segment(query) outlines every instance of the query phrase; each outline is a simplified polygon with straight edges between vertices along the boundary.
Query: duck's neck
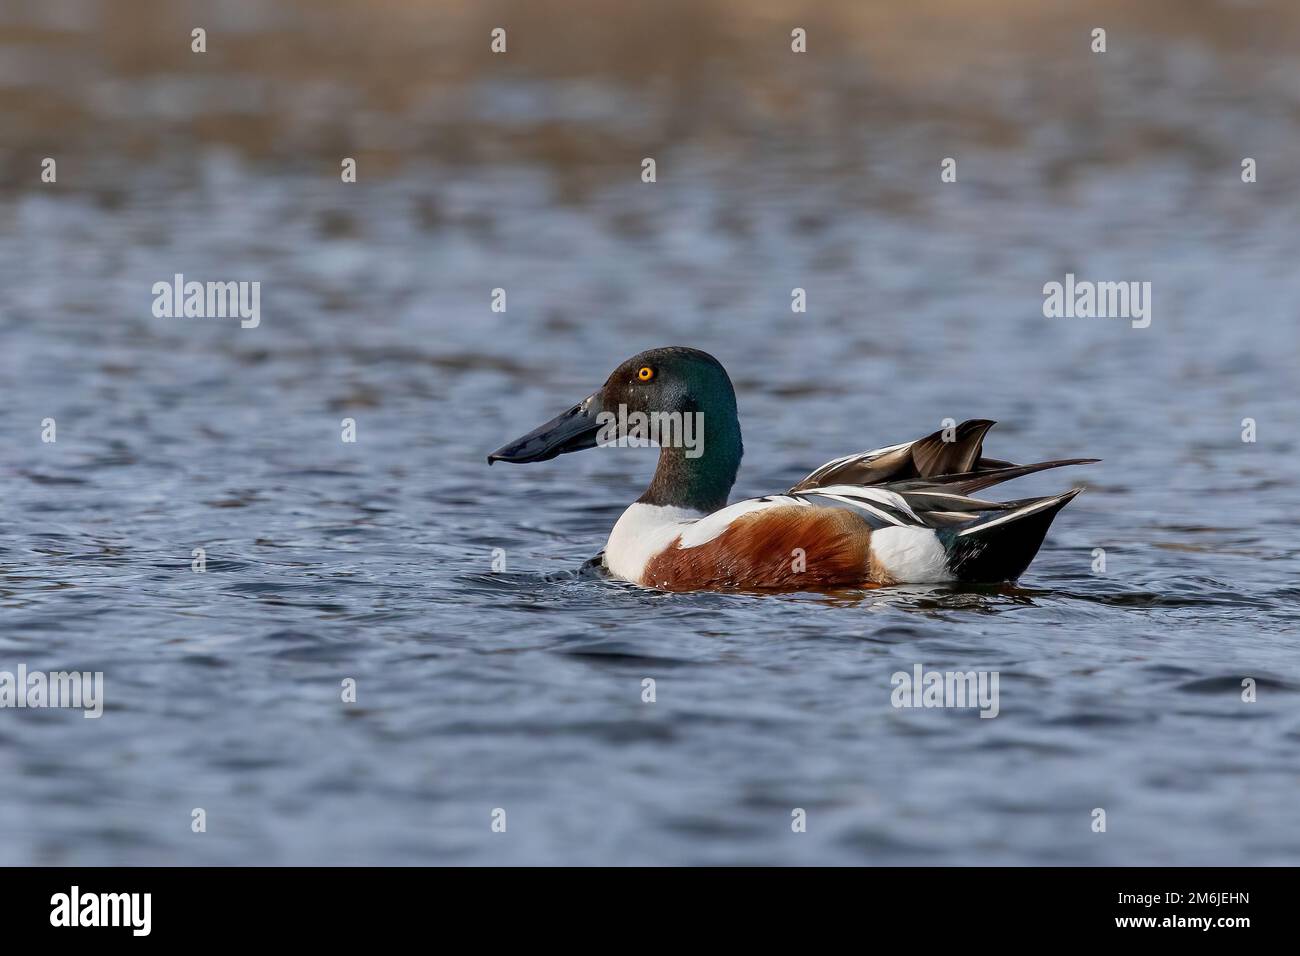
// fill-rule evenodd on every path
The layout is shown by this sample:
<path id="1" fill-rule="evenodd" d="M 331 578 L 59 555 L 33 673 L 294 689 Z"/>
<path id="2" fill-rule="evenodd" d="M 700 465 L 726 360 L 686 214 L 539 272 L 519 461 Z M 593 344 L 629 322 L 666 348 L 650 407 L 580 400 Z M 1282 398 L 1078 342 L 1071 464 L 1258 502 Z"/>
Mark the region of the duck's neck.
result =
<path id="1" fill-rule="evenodd" d="M 731 489 L 735 482 L 743 452 L 739 423 L 733 410 L 731 414 L 701 415 L 702 427 L 692 436 L 696 447 L 662 447 L 654 478 L 646 492 L 638 499 L 639 503 L 678 507 L 708 514 L 725 506 Z"/>

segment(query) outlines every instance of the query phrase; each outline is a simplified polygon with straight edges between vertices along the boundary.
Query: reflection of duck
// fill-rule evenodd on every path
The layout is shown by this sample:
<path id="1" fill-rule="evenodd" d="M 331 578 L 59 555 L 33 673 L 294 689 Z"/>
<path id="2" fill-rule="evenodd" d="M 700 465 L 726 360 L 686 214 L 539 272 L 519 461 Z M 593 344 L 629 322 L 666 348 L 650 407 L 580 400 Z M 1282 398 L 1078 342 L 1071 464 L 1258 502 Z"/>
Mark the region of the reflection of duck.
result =
<path id="1" fill-rule="evenodd" d="M 703 423 L 702 445 L 662 442 L 658 467 L 648 490 L 618 519 L 605 548 L 605 565 L 617 577 L 652 588 L 671 591 L 775 589 L 798 590 L 874 584 L 1007 581 L 1019 577 L 1035 556 L 1056 513 L 1079 492 L 995 503 L 967 495 L 1012 478 L 1055 467 L 1092 462 L 1096 459 L 1069 459 L 1022 465 L 982 457 L 982 439 L 994 422 L 973 420 L 920 439 L 837 459 L 822 466 L 785 493 L 726 504 L 743 454 L 733 386 L 719 361 L 699 350 L 672 346 L 644 352 L 619 365 L 600 390 L 556 418 L 490 455 L 488 461 L 535 462 L 628 437 L 620 430 L 640 413 L 642 422 L 671 412 Z"/>

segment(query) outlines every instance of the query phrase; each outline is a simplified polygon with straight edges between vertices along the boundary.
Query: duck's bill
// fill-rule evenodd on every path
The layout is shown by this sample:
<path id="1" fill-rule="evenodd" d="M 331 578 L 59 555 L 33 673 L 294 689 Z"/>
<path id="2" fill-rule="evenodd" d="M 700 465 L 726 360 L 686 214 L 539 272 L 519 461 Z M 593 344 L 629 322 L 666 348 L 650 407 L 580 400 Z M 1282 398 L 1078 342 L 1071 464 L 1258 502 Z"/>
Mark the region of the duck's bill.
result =
<path id="1" fill-rule="evenodd" d="M 500 448 L 488 456 L 489 465 L 496 461 L 523 463 L 545 461 L 563 454 L 596 447 L 599 432 L 603 423 L 597 420 L 604 407 L 598 392 L 520 438 Z"/>

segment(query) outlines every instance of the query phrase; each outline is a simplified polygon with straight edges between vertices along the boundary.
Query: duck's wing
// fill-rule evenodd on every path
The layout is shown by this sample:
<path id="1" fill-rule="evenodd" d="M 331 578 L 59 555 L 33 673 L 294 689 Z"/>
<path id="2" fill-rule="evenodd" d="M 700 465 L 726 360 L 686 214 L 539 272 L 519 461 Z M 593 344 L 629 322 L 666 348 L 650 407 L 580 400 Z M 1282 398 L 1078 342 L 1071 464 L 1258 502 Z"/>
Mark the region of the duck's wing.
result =
<path id="1" fill-rule="evenodd" d="M 1000 502 L 977 499 L 939 487 L 897 490 L 895 486 L 830 485 L 772 498 L 776 502 L 849 509 L 874 529 L 890 527 L 915 527 L 935 529 L 966 526 L 988 513 L 1013 509 L 1027 502 Z"/>
<path id="2" fill-rule="evenodd" d="M 963 529 L 993 517 L 993 512 L 1016 512 L 1041 506 L 1048 498 L 998 502 L 969 497 L 974 492 L 1017 477 L 1067 465 L 1091 463 L 1097 459 L 1062 459 L 1022 465 L 983 456 L 982 442 L 993 421 L 971 419 L 953 428 L 950 441 L 944 441 L 944 429 L 918 440 L 841 458 L 823 465 L 793 487 L 786 495 L 797 501 L 815 505 L 852 508 L 875 527 L 910 526 Z"/>
<path id="3" fill-rule="evenodd" d="M 980 465 L 983 437 L 994 422 L 986 420 L 969 420 L 955 427 L 950 441 L 943 441 L 944 429 L 920 439 L 839 458 L 822 465 L 792 488 L 791 493 L 831 485 L 874 485 L 897 480 L 971 471 Z M 1011 464 L 986 460 L 989 466 Z"/>
<path id="4" fill-rule="evenodd" d="M 722 533 L 736 521 L 759 512 L 795 507 L 809 509 L 829 508 L 849 511 L 871 529 L 894 527 L 942 528 L 964 526 L 988 513 L 1014 509 L 1030 501 L 1006 502 L 983 501 L 940 488 L 899 492 L 888 486 L 832 485 L 800 492 L 765 496 L 736 502 L 686 525 L 682 537 L 682 547 L 689 547 L 708 542 Z"/>
<path id="5" fill-rule="evenodd" d="M 886 486 L 897 492 L 918 490 L 930 485 L 944 485 L 946 491 L 965 494 L 1020 476 L 1067 465 L 1090 463 L 1096 459 L 1064 459 L 1021 465 L 1012 462 L 983 457 L 982 445 L 985 434 L 996 423 L 988 420 L 968 420 L 952 429 L 951 439 L 944 441 L 945 428 L 920 439 L 836 459 L 821 466 L 790 489 L 790 495 L 835 486 Z"/>

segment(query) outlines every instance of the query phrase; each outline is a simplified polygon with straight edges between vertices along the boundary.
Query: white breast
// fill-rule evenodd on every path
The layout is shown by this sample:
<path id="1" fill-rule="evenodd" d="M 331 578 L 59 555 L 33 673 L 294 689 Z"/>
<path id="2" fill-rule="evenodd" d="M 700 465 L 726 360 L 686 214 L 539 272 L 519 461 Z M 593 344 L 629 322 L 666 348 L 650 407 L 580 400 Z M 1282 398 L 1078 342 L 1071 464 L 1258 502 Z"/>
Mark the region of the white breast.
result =
<path id="1" fill-rule="evenodd" d="M 676 507 L 634 503 L 622 515 L 612 530 L 605 548 L 605 564 L 613 575 L 633 583 L 640 583 L 645 567 L 651 559 L 661 553 L 702 516 L 698 511 Z"/>

